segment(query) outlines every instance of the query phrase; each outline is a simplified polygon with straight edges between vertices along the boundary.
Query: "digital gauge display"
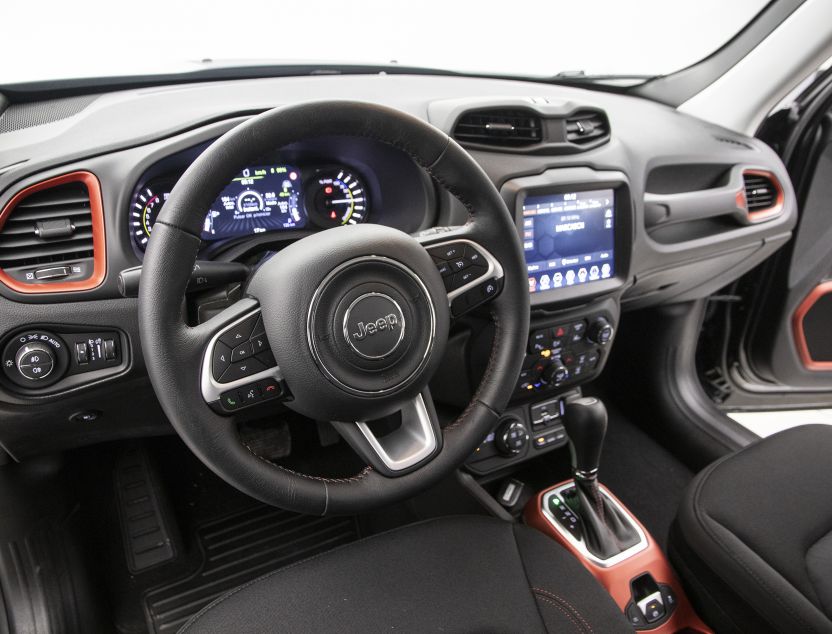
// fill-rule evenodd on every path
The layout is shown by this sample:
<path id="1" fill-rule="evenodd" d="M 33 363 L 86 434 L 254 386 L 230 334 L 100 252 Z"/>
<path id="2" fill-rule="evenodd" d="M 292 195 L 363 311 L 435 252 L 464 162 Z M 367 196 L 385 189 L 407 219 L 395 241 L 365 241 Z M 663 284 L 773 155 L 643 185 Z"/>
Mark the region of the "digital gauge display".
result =
<path id="1" fill-rule="evenodd" d="M 299 169 L 290 166 L 278 165 L 248 167 L 238 174 L 213 203 L 205 219 L 202 234 L 202 240 L 213 240 L 262 233 L 269 231 L 305 227 L 307 220 L 303 206 Z"/>

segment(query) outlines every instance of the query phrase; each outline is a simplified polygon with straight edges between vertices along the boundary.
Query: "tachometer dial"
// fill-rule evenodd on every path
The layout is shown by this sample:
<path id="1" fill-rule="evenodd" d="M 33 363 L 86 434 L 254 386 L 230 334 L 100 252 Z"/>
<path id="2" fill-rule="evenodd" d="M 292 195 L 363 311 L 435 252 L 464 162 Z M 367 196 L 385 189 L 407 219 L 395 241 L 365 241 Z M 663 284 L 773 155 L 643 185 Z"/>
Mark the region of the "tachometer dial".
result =
<path id="1" fill-rule="evenodd" d="M 346 169 L 333 169 L 317 173 L 307 189 L 308 211 L 310 217 L 314 223 L 325 228 L 366 222 L 369 207 L 366 189 L 360 178 L 353 172 Z"/>
<path id="2" fill-rule="evenodd" d="M 164 203 L 167 199 L 173 184 L 164 181 L 145 185 L 134 195 L 131 205 L 130 226 L 133 241 L 139 250 L 145 250 L 152 231 L 153 225 Z"/>

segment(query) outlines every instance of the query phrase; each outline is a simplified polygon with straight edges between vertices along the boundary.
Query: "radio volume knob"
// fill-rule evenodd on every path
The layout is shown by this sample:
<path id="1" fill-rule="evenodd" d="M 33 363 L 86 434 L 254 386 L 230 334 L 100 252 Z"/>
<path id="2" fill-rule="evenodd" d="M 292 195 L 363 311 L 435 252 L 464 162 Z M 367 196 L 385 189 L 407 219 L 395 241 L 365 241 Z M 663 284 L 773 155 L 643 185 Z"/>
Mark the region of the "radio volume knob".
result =
<path id="1" fill-rule="evenodd" d="M 55 367 L 56 363 L 56 359 L 53 352 L 48 345 L 36 342 L 22 345 L 18 350 L 15 357 L 15 364 L 18 372 L 26 379 L 33 381 L 42 380 L 51 374 Z"/>
<path id="2" fill-rule="evenodd" d="M 612 338 L 614 330 L 608 321 L 603 317 L 598 317 L 591 323 L 587 332 L 587 338 L 590 342 L 605 346 Z"/>

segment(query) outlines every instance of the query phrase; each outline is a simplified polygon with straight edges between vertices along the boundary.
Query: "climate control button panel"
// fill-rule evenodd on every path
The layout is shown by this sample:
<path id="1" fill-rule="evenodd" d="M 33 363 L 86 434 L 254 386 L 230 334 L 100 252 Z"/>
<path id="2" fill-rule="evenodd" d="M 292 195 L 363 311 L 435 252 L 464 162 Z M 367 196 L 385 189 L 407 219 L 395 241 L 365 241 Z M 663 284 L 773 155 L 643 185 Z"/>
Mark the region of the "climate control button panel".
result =
<path id="1" fill-rule="evenodd" d="M 551 325 L 533 327 L 530 332 L 526 357 L 515 388 L 515 396 L 538 394 L 576 385 L 596 376 L 605 362 L 614 334 L 612 316 L 604 313 L 596 313 L 582 318 L 560 321 Z"/>

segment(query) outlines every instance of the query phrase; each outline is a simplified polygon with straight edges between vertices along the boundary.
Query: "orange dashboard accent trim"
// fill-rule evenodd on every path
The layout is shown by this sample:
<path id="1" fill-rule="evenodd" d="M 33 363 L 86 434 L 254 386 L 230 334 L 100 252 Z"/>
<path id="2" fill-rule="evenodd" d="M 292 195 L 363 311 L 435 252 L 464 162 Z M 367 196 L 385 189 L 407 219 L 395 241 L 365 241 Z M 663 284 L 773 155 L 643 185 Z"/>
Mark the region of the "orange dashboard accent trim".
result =
<path id="1" fill-rule="evenodd" d="M 88 171 L 76 171 L 39 182 L 22 189 L 13 196 L 0 212 L 0 233 L 8 218 L 20 202 L 32 194 L 50 188 L 72 182 L 81 182 L 86 186 L 89 193 L 93 243 L 93 272 L 87 279 L 67 282 L 58 282 L 39 284 L 34 284 L 17 281 L 0 268 L 0 282 L 11 290 L 25 294 L 36 294 L 87 291 L 97 287 L 105 280 L 107 263 L 106 254 L 106 241 L 103 206 L 100 184 L 96 176 Z"/>
<path id="2" fill-rule="evenodd" d="M 770 219 L 780 215 L 784 209 L 785 197 L 785 193 L 779 180 L 773 172 L 766 170 L 748 168 L 750 169 L 743 169 L 743 175 L 751 175 L 763 177 L 769 179 L 774 185 L 776 192 L 775 204 L 770 208 L 752 212 L 748 210 L 747 201 L 745 206 L 749 221 L 755 223 Z M 746 199 L 743 189 L 743 199 Z"/>
<path id="3" fill-rule="evenodd" d="M 648 541 L 648 548 L 617 564 L 607 568 L 601 567 L 585 558 L 564 538 L 551 525 L 542 512 L 543 497 L 550 490 L 572 481 L 565 481 L 540 492 L 528 502 L 524 510 L 524 519 L 527 524 L 539 530 L 556 541 L 579 560 L 609 593 L 624 613 L 631 599 L 630 583 L 633 578 L 648 571 L 658 583 L 670 585 L 677 597 L 677 607 L 669 619 L 657 627 L 649 630 L 640 630 L 656 634 L 669 634 L 682 631 L 687 631 L 703 634 L 712 634 L 712 630 L 705 625 L 695 613 L 669 563 L 651 535 L 637 519 L 635 521 L 643 531 Z M 625 508 L 624 504 L 603 487 L 615 501 Z"/>
<path id="4" fill-rule="evenodd" d="M 816 286 L 804 299 L 795 310 L 792 320 L 793 332 L 796 346 L 801 362 L 806 369 L 812 371 L 832 371 L 832 361 L 817 361 L 812 358 L 805 335 L 804 326 L 804 319 L 816 302 L 825 295 L 832 293 L 832 281 L 826 281 Z"/>

